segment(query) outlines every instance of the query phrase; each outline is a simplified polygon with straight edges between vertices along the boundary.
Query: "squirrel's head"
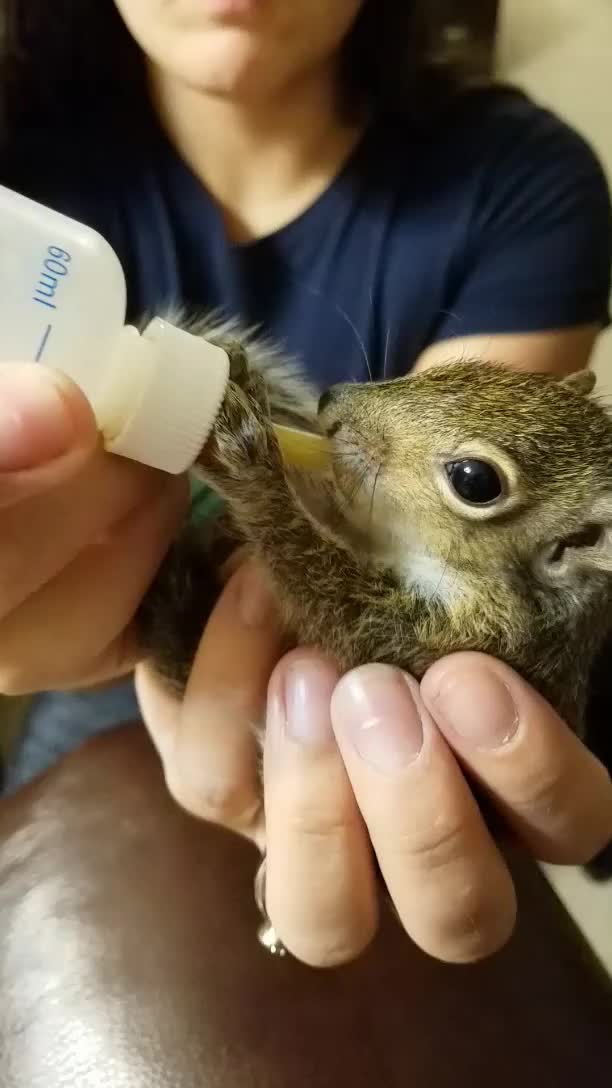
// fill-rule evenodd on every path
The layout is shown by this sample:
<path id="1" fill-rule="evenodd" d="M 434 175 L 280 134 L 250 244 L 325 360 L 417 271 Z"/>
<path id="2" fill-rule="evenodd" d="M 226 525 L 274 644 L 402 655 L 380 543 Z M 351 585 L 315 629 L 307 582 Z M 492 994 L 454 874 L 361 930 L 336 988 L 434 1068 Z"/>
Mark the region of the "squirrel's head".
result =
<path id="1" fill-rule="evenodd" d="M 589 371 L 561 380 L 478 361 L 448 363 L 405 378 L 373 384 L 335 386 L 321 397 L 319 423 L 333 441 L 333 473 L 348 519 L 367 542 L 374 558 L 393 569 L 401 580 L 428 596 L 452 597 L 482 580 L 497 580 L 499 588 L 532 584 L 574 592 L 579 584 L 612 570 L 612 421 L 597 399 L 590 397 L 596 379 Z"/>

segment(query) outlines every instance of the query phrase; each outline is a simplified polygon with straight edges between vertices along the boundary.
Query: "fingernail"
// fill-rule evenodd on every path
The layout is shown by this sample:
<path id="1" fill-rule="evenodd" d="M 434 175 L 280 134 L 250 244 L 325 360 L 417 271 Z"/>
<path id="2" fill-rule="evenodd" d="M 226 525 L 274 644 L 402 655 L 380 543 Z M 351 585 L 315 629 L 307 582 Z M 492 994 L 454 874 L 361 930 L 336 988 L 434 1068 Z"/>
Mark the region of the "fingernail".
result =
<path id="1" fill-rule="evenodd" d="M 364 761 L 383 773 L 394 773 L 416 759 L 423 745 L 423 728 L 419 712 L 411 690 L 409 678 L 399 670 L 389 666 L 373 664 L 362 667 L 347 675 L 339 684 L 333 699 L 333 721 L 348 737 L 359 755 Z"/>
<path id="2" fill-rule="evenodd" d="M 0 368 L 0 471 L 8 472 L 26 470 L 46 463 L 67 452 L 75 433 L 74 421 L 64 396 L 60 382 L 53 373 L 42 367 L 10 364 Z"/>
<path id="3" fill-rule="evenodd" d="M 271 623 L 276 614 L 276 608 L 272 592 L 266 583 L 264 575 L 255 567 L 250 565 L 245 567 L 238 577 L 238 608 L 240 617 L 245 626 L 251 628 L 264 628 Z"/>
<path id="4" fill-rule="evenodd" d="M 449 729 L 474 746 L 487 750 L 493 750 L 507 744 L 515 735 L 519 722 L 518 712 L 507 685 L 490 670 L 485 667 L 454 668 L 443 674 L 440 683 L 431 700 L 433 715 L 442 729 Z"/>
<path id="5" fill-rule="evenodd" d="M 287 734 L 292 739 L 309 746 L 325 746 L 333 742 L 333 731 L 331 722 L 330 703 L 337 677 L 332 669 L 317 661 L 307 659 L 303 659 L 287 664 L 284 679 L 285 724 Z"/>

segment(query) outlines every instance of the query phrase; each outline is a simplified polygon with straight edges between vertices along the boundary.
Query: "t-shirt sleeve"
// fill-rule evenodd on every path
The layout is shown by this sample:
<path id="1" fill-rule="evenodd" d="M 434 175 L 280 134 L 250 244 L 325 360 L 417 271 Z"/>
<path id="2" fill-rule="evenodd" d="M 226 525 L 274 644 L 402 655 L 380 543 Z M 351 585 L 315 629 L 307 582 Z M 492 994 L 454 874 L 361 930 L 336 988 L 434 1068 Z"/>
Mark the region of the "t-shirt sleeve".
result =
<path id="1" fill-rule="evenodd" d="M 597 155 L 579 134 L 545 109 L 535 109 L 528 120 L 513 118 L 511 123 L 491 132 L 486 160 L 475 181 L 461 254 L 450 274 L 447 302 L 433 335 L 434 341 L 473 334 L 546 331 L 593 323 L 608 325 L 612 258 L 612 214 L 609 186 Z"/>

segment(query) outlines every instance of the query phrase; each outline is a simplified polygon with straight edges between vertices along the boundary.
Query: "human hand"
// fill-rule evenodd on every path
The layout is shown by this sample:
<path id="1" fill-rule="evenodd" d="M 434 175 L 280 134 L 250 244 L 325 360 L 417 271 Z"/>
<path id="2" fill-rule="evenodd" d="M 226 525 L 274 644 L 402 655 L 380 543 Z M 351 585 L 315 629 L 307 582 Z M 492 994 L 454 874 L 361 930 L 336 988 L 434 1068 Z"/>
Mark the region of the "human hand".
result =
<path id="1" fill-rule="evenodd" d="M 84 686 L 109 680 L 130 670 L 139 654 L 129 623 L 168 546 L 189 499 L 186 480 L 176 479 L 104 453 L 91 409 L 82 393 L 68 379 L 38 365 L 0 364 L 0 692 L 11 695 L 45 689 Z"/>
<path id="2" fill-rule="evenodd" d="M 488 830 L 463 771 L 480 784 L 522 846 L 538 859 L 571 865 L 588 861 L 612 836 L 612 786 L 608 773 L 535 691 L 503 664 L 480 654 L 457 654 L 436 663 L 419 683 L 390 667 L 370 664 L 341 677 L 333 664 L 313 651 L 297 649 L 276 662 L 283 648 L 273 606 L 252 569 L 244 567 L 231 579 L 211 618 L 182 705 L 164 691 L 144 666 L 136 674 L 143 713 L 161 755 L 171 793 L 191 812 L 247 835 L 267 849 L 266 907 L 275 931 L 294 956 L 316 967 L 341 963 L 358 955 L 372 939 L 378 925 L 378 893 L 372 846 L 395 909 L 408 935 L 432 956 L 448 962 L 471 962 L 491 954 L 506 942 L 513 930 L 516 908 L 512 879 L 499 848 Z M 264 756 L 265 836 L 252 723 L 262 718 L 270 671 Z"/>

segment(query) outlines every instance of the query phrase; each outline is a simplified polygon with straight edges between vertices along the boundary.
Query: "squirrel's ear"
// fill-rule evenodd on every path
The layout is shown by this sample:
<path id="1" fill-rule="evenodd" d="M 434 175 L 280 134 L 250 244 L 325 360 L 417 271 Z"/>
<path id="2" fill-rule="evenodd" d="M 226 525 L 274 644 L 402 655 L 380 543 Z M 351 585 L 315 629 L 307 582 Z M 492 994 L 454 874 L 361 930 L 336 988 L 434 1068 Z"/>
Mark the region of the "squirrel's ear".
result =
<path id="1" fill-rule="evenodd" d="M 546 547 L 540 558 L 543 569 L 550 580 L 564 580 L 579 571 L 597 570 L 612 573 L 612 494 L 595 504 L 590 518 L 580 529 L 554 541 Z"/>
<path id="2" fill-rule="evenodd" d="M 561 380 L 561 384 L 571 386 L 574 392 L 587 397 L 593 390 L 596 384 L 597 378 L 596 374 L 590 369 L 585 369 L 571 374 Z"/>

